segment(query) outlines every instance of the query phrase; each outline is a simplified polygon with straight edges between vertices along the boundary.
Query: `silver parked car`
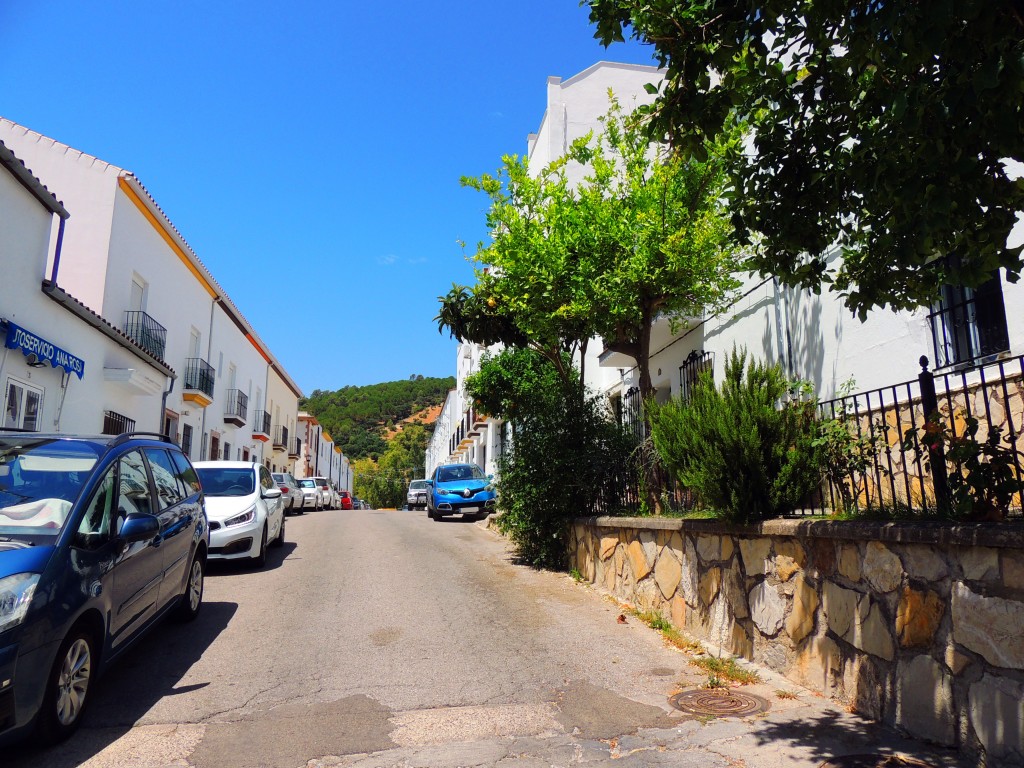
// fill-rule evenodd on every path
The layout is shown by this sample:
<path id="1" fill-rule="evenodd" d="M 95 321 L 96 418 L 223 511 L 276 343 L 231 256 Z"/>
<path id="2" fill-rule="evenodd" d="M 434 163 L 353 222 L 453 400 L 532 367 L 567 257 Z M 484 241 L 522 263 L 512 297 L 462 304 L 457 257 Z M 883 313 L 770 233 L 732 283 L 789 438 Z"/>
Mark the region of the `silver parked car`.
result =
<path id="1" fill-rule="evenodd" d="M 407 493 L 407 505 L 410 510 L 425 510 L 427 507 L 427 497 L 429 489 L 428 483 L 425 479 L 411 480 Z"/>
<path id="2" fill-rule="evenodd" d="M 305 507 L 304 500 L 304 496 L 298 482 L 291 473 L 272 473 L 272 478 L 282 492 L 282 497 L 285 503 L 285 514 L 303 514 Z"/>

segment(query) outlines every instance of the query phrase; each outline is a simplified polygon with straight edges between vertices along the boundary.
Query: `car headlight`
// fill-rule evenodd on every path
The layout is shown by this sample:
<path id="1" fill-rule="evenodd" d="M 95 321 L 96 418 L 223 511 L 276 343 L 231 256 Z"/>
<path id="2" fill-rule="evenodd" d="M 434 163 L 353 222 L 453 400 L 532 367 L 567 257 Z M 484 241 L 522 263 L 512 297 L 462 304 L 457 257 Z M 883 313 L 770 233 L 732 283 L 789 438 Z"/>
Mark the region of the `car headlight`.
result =
<path id="1" fill-rule="evenodd" d="M 224 522 L 224 526 L 226 527 L 238 525 L 250 522 L 255 518 L 256 511 L 254 506 L 243 513 L 229 519 Z"/>
<path id="2" fill-rule="evenodd" d="M 40 578 L 40 573 L 20 573 L 0 579 L 0 632 L 17 626 L 23 621 Z"/>

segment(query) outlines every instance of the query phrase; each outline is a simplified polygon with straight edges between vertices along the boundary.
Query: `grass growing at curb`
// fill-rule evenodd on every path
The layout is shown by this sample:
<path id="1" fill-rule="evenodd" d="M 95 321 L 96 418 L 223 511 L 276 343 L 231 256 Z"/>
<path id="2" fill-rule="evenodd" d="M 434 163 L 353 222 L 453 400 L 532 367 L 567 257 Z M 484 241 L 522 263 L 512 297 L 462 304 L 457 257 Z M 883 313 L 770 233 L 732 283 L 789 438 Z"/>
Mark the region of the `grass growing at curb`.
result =
<path id="1" fill-rule="evenodd" d="M 691 664 L 704 670 L 709 676 L 709 687 L 724 687 L 721 683 L 733 682 L 743 685 L 762 682 L 757 672 L 745 669 L 739 666 L 734 658 L 717 658 L 710 656 L 703 656 L 692 660 Z"/>
<path id="2" fill-rule="evenodd" d="M 792 700 L 797 698 L 797 694 L 794 692 L 786 690 L 776 690 L 775 694 L 777 698 L 785 700 Z"/>
<path id="3" fill-rule="evenodd" d="M 585 580 L 582 574 L 577 567 L 573 567 L 569 574 L 572 579 L 577 583 L 581 583 Z"/>

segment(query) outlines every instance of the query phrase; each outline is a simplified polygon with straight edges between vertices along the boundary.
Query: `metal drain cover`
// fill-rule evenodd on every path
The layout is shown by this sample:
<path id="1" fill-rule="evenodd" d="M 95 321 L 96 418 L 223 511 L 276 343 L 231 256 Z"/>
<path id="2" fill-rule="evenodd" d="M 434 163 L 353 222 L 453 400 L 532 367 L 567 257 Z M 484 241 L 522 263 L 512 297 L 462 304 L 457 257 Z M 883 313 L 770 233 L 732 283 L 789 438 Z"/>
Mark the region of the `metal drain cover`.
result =
<path id="1" fill-rule="evenodd" d="M 822 764 L 819 768 L 935 768 L 930 764 L 914 759 L 896 755 L 868 754 L 860 754 L 835 758 Z"/>
<path id="2" fill-rule="evenodd" d="M 768 711 L 769 704 L 766 700 L 754 695 L 727 689 L 698 689 L 678 693 L 668 700 L 676 708 L 687 713 L 702 716 L 727 717 L 744 717 Z"/>

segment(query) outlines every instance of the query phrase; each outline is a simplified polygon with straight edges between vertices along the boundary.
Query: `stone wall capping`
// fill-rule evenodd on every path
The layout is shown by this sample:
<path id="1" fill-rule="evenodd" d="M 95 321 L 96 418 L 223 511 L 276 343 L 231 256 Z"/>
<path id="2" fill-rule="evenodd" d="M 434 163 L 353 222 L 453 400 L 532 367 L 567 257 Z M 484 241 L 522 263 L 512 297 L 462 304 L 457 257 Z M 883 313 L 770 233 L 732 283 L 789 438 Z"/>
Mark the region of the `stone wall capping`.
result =
<path id="1" fill-rule="evenodd" d="M 575 523 L 601 528 L 619 528 L 678 531 L 683 533 L 722 534 L 737 536 L 775 536 L 808 537 L 855 541 L 873 540 L 888 543 L 976 546 L 999 548 L 1024 548 L 1024 521 L 1009 521 L 989 523 L 962 523 L 952 524 L 939 521 L 891 521 L 850 521 L 790 518 L 768 520 L 755 524 L 735 525 L 718 520 L 659 517 L 602 517 L 578 518 Z"/>

